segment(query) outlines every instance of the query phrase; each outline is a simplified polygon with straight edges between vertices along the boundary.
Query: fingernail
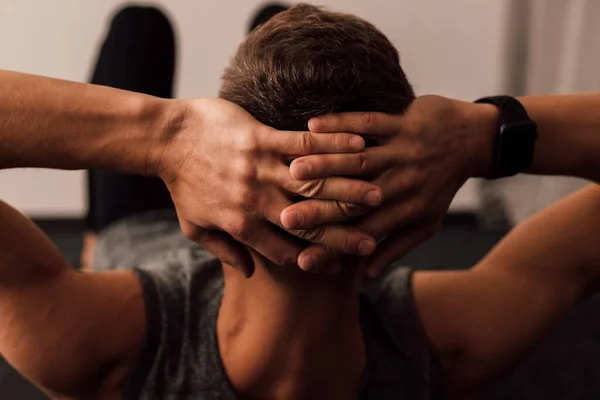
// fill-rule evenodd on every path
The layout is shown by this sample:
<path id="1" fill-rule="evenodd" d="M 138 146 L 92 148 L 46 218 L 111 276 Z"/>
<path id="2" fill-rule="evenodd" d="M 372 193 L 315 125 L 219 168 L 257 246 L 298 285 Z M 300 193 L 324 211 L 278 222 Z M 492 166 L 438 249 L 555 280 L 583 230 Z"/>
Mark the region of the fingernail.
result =
<path id="1" fill-rule="evenodd" d="M 290 212 L 285 212 L 283 217 L 282 219 L 282 223 L 286 229 L 295 229 L 299 227 L 303 224 L 304 220 L 303 215 L 300 213 L 296 211 L 288 211 Z"/>
<path id="2" fill-rule="evenodd" d="M 364 139 L 358 136 L 355 136 L 350 139 L 350 145 L 353 150 L 361 150 L 363 149 L 365 144 Z"/>
<path id="3" fill-rule="evenodd" d="M 359 241 L 358 248 L 360 255 L 367 256 L 373 253 L 375 249 L 376 246 L 373 240 L 364 239 Z"/>
<path id="4" fill-rule="evenodd" d="M 301 257 L 301 268 L 306 271 L 310 271 L 314 268 L 315 264 L 315 260 L 313 256 L 309 255 L 305 255 Z"/>
<path id="5" fill-rule="evenodd" d="M 366 196 L 365 197 L 365 202 L 370 206 L 377 206 L 379 205 L 381 201 L 381 196 L 378 190 L 373 190 L 369 192 L 368 192 Z"/>
<path id="6" fill-rule="evenodd" d="M 312 166 L 308 163 L 302 161 L 298 161 L 293 163 L 293 166 L 297 179 L 305 179 L 311 175 L 312 171 Z"/>

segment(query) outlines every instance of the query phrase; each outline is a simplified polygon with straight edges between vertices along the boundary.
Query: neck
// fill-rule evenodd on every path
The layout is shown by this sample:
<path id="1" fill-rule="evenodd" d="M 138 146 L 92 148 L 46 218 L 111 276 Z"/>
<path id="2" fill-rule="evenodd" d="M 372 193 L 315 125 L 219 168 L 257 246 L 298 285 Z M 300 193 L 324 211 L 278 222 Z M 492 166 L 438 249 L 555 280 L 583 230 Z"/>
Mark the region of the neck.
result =
<path id="1" fill-rule="evenodd" d="M 278 267 L 264 262 L 260 256 L 253 255 L 255 262 L 255 274 L 249 279 L 244 278 L 241 273 L 224 264 L 225 291 L 218 322 L 219 347 L 229 378 L 240 393 L 253 398 L 286 399 L 335 398 L 346 399 L 356 397 L 364 367 L 364 344 L 359 323 L 358 292 L 362 268 L 357 266 L 345 268 L 340 275 L 334 277 L 308 274 L 297 268 L 289 267 Z"/>

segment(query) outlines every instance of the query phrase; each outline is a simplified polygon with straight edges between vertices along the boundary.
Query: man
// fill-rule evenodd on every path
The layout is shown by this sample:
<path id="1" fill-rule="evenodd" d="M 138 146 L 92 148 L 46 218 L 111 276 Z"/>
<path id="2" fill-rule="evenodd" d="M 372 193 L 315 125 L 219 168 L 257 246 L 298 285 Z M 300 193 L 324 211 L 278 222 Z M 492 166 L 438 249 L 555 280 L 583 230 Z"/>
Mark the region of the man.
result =
<path id="1" fill-rule="evenodd" d="M 363 288 L 363 296 L 358 295 L 366 260 L 347 260 L 339 276 L 321 276 L 274 265 L 250 249 L 256 273 L 248 280 L 225 262 L 221 263 L 178 234 L 177 218 L 158 214 L 132 216 L 109 227 L 100 234 L 96 258 L 97 268 L 118 270 L 93 275 L 72 272 L 53 247 L 18 213 L 2 205 L 2 225 L 12 233 L 3 239 L 0 266 L 1 351 L 21 371 L 58 398 L 168 398 L 187 399 L 248 397 L 253 398 L 431 398 L 444 392 L 462 398 L 481 394 L 598 278 L 600 261 L 594 239 L 600 232 L 600 191 L 592 186 L 519 227 L 473 270 L 461 272 L 414 272 L 397 268 Z M 391 45 L 373 26 L 353 17 L 323 12 L 309 6 L 296 6 L 258 29 L 242 46 L 225 75 L 222 96 L 243 104 L 260 120 L 298 128 L 320 112 L 368 110 L 400 113 L 414 97 Z M 37 253 L 27 252 L 31 243 L 39 244 Z M 387 139 L 378 137 L 379 147 L 384 148 Z"/>

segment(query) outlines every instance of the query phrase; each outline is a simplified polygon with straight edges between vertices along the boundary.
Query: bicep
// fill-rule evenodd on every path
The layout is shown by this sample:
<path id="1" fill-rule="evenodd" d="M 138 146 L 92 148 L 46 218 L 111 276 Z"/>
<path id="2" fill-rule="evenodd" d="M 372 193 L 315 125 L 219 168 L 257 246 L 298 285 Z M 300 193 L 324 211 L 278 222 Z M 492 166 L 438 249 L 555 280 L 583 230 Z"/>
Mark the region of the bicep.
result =
<path id="1" fill-rule="evenodd" d="M 414 281 L 416 306 L 428 337 L 436 350 L 444 368 L 449 389 L 457 391 L 469 390 L 483 390 L 508 371 L 564 313 L 579 296 L 581 291 L 579 286 L 568 281 L 558 282 L 551 277 L 524 273 L 515 269 L 483 264 L 471 270 L 448 272 L 426 272 L 415 274 Z"/>
<path id="2" fill-rule="evenodd" d="M 135 353 L 140 347 L 144 329 L 144 307 L 141 289 L 136 277 L 131 272 L 111 272 L 103 274 L 91 274 L 79 273 L 71 268 L 48 238 L 30 221 L 0 201 L 0 217 L 2 224 L 2 243 L 0 247 L 0 329 L 0 354 L 25 376 L 49 392 L 69 396 L 80 395 L 81 388 L 99 388 L 114 370 L 135 357 Z"/>
<path id="3" fill-rule="evenodd" d="M 492 381 L 514 364 L 585 292 L 598 270 L 600 263 L 597 241 L 600 231 L 600 187 L 593 185 L 546 209 L 514 229 L 474 268 L 468 271 L 446 272 L 431 272 L 415 274 L 415 301 L 426 331 L 453 380 L 462 384 L 485 383 Z"/>
<path id="4" fill-rule="evenodd" d="M 47 391 L 67 395 L 81 395 L 83 391 L 100 389 L 108 379 L 113 379 L 112 374 L 127 364 L 132 365 L 143 339 L 144 321 L 143 300 L 135 278 L 131 273 L 113 272 L 98 275 L 73 272 L 21 293 L 14 293 L 11 297 L 0 302 L 0 311 L 2 318 L 0 325 L 0 351 L 7 360 L 11 364 L 25 376 Z"/>

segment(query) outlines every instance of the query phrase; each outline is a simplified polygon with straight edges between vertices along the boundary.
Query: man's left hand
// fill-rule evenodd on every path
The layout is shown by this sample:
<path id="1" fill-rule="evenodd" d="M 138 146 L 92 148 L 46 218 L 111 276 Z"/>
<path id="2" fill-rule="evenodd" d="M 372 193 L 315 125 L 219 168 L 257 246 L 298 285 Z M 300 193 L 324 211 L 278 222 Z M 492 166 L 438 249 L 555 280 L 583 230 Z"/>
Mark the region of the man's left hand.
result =
<path id="1" fill-rule="evenodd" d="M 363 152 L 352 154 L 311 155 L 298 158 L 291 165 L 291 175 L 297 179 L 311 179 L 337 175 L 360 176 L 379 186 L 383 193 L 383 204 L 375 211 L 360 206 L 348 207 L 335 202 L 312 199 L 294 204 L 283 211 L 281 217 L 283 225 L 289 229 L 310 229 L 323 224 L 337 223 L 365 215 L 356 222 L 355 226 L 382 241 L 370 259 L 368 273 L 374 277 L 387 265 L 401 257 L 440 229 L 443 219 L 455 194 L 468 178 L 480 174 L 489 158 L 486 153 L 489 149 L 489 136 L 481 119 L 483 105 L 468 103 L 436 96 L 424 96 L 416 99 L 403 115 L 388 115 L 380 113 L 349 113 L 320 117 L 310 121 L 309 128 L 314 132 L 353 132 L 377 140 L 378 146 L 366 148 Z M 338 254 L 322 246 L 312 244 L 299 255 L 298 262 L 301 268 L 306 270 L 321 269 Z M 299 224 L 290 218 L 293 212 L 302 215 L 303 223 Z"/>

